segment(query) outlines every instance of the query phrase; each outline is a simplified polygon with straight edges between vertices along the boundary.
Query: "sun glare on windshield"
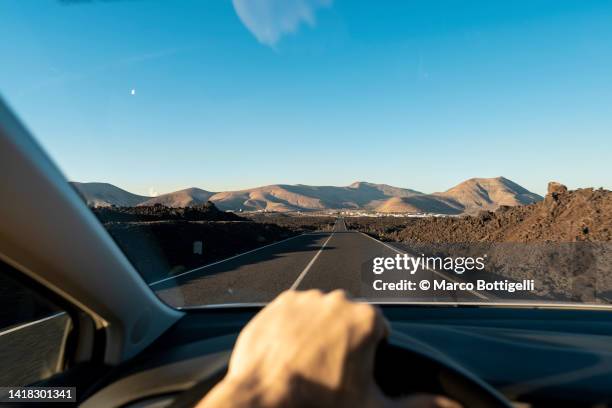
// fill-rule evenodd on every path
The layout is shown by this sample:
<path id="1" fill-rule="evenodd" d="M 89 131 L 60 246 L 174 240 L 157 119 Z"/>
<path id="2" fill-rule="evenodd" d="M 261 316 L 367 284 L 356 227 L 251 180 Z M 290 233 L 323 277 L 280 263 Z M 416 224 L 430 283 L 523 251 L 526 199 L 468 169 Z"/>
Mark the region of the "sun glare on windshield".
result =
<path id="1" fill-rule="evenodd" d="M 608 305 L 612 300 L 612 167 L 612 4 L 591 1 L 577 2 L 518 1 L 498 2 L 289 0 L 237 0 L 220 2 L 84 1 L 4 2 L 0 22 L 2 55 L 12 55 L 0 64 L 0 91 L 61 169 L 152 290 L 163 300 L 174 307 L 266 303 L 286 289 L 345 289 L 352 297 L 371 302 L 424 303 L 499 303 Z"/>

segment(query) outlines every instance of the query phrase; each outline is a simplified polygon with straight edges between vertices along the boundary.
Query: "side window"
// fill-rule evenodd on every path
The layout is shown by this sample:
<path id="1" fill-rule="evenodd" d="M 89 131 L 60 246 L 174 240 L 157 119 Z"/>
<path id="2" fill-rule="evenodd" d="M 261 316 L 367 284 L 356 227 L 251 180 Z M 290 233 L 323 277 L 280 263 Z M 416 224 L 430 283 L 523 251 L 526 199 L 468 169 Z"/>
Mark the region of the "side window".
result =
<path id="1" fill-rule="evenodd" d="M 72 327 L 71 317 L 67 313 L 28 287 L 22 282 L 14 278 L 16 272 L 9 266 L 0 261 L 0 360 L 2 368 L 0 370 L 0 385 L 5 386 L 25 386 L 50 377 L 63 370 L 66 341 Z"/>

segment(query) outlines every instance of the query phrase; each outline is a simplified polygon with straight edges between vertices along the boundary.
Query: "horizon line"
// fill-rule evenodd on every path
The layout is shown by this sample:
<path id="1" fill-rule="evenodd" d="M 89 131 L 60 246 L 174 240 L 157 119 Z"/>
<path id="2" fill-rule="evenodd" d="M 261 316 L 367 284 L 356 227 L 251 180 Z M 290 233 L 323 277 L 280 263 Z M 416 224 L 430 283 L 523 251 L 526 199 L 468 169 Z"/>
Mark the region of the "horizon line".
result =
<path id="1" fill-rule="evenodd" d="M 526 188 L 521 184 L 505 176 L 496 176 L 494 177 L 471 177 L 458 182 L 443 190 L 437 190 L 430 193 L 408 187 L 401 187 L 385 183 L 377 183 L 369 181 L 358 180 L 346 185 L 316 184 L 292 183 L 282 183 L 262 184 L 250 187 L 234 189 L 214 190 L 209 190 L 199 187 L 193 185 L 188 187 L 180 188 L 155 195 L 143 194 L 135 193 L 128 189 L 111 182 L 105 181 L 82 181 L 68 180 L 69 183 L 90 184 L 98 183 L 101 184 L 108 184 L 132 194 L 145 197 L 152 198 L 187 190 L 192 189 L 196 189 L 217 194 L 227 192 L 234 192 L 251 190 L 259 188 L 275 186 L 295 186 L 318 187 L 327 187 L 346 188 L 357 183 L 365 183 L 373 185 L 381 185 L 413 191 L 421 194 L 428 195 L 445 192 L 463 183 L 476 179 L 487 180 L 504 179 L 513 183 L 533 194 L 543 197 L 547 194 L 542 194 L 532 191 Z M 580 188 L 599 188 L 591 186 L 589 187 L 577 187 Z M 552 179 L 549 183 L 554 181 Z"/>

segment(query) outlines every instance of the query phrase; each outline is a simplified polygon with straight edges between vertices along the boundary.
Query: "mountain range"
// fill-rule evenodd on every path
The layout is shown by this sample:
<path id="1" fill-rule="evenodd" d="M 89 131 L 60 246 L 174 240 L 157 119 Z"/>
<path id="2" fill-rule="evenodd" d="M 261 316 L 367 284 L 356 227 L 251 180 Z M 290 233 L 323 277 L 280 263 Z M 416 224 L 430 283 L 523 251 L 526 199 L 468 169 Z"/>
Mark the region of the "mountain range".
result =
<path id="1" fill-rule="evenodd" d="M 365 182 L 356 182 L 348 186 L 319 186 L 278 184 L 236 191 L 213 192 L 193 187 L 153 197 L 143 196 L 134 194 L 108 183 L 71 183 L 86 201 L 89 206 L 146 206 L 160 204 L 170 207 L 186 207 L 200 205 L 208 201 L 213 202 L 220 210 L 243 211 L 261 210 L 282 212 L 297 211 L 317 211 L 339 209 L 369 210 L 384 213 L 405 213 L 472 214 L 482 210 L 494 210 L 501 205 L 513 206 L 533 203 L 542 200 L 541 196 L 531 192 L 503 176 L 494 178 L 473 178 L 465 181 L 446 191 L 426 194 L 415 190 Z"/>

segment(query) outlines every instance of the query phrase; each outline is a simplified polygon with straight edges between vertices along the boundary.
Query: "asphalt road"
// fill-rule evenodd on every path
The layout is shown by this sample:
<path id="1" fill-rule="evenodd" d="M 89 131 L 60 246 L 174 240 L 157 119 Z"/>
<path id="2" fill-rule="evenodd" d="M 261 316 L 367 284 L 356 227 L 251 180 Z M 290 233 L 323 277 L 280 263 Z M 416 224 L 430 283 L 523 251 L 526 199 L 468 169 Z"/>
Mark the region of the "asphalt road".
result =
<path id="1" fill-rule="evenodd" d="M 410 291 L 375 291 L 372 287 L 373 279 L 380 279 L 387 283 L 405 279 L 414 281 L 440 279 L 459 281 L 458 277 L 427 270 L 418 270 L 412 277 L 404 271 L 391 271 L 376 276 L 372 271 L 372 260 L 376 257 L 395 257 L 398 253 L 403 254 L 405 250 L 382 242 L 360 232 L 347 230 L 343 219 L 339 218 L 332 233 L 314 233 L 301 235 L 178 275 L 150 285 L 162 299 L 174 306 L 194 306 L 199 305 L 268 302 L 284 290 L 291 288 L 300 290 L 317 289 L 328 291 L 340 288 L 349 292 L 353 297 L 377 301 L 421 301 L 432 302 L 485 301 L 490 299 L 486 294 L 466 291 L 438 291 L 417 289 Z"/>

